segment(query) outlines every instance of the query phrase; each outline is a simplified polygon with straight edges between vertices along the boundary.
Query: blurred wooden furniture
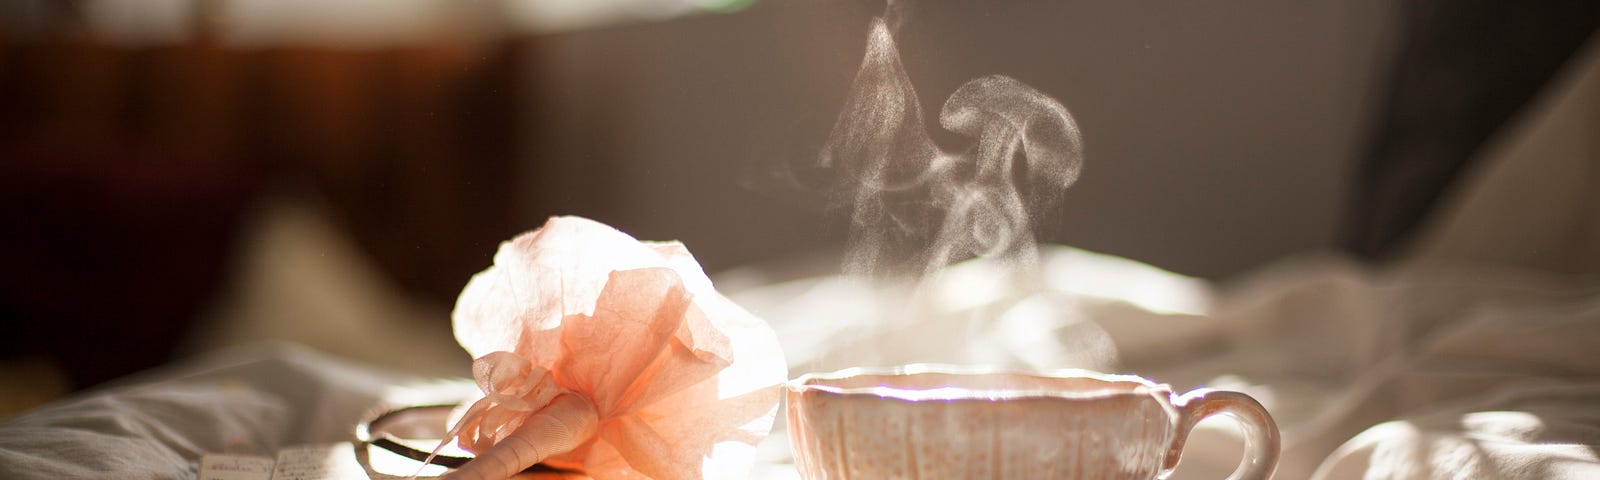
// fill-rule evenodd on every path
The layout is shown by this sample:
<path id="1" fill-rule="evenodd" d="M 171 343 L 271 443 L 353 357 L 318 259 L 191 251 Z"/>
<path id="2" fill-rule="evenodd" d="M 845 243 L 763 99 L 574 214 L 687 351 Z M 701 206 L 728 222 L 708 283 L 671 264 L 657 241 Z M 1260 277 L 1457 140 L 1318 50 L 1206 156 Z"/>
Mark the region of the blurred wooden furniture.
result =
<path id="1" fill-rule="evenodd" d="M 59 364 L 80 388 L 161 363 L 225 281 L 234 232 L 256 196 L 268 191 L 308 192 L 323 199 L 383 269 L 418 294 L 449 302 L 470 274 L 488 265 L 496 242 L 513 234 L 510 203 L 522 93 L 518 43 L 482 45 L 446 42 L 370 50 L 293 48 L 235 51 L 201 40 L 178 46 L 122 47 L 71 34 L 26 40 L 0 38 L 0 226 L 0 317 L 9 333 L 0 337 L 0 357 L 43 358 Z"/>

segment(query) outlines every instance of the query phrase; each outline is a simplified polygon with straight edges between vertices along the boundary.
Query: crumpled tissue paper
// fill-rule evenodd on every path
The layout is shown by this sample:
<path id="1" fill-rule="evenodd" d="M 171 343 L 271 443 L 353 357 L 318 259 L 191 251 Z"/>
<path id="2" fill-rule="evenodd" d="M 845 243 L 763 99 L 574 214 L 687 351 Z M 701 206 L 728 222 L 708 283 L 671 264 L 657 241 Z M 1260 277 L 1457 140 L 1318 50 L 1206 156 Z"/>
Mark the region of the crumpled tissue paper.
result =
<path id="1" fill-rule="evenodd" d="M 484 394 L 463 413 L 445 441 L 455 438 L 461 447 L 477 454 L 476 459 L 449 475 L 453 478 L 507 478 L 536 463 L 564 472 L 536 475 L 593 479 L 636 478 L 672 479 L 745 478 L 752 463 L 755 446 L 771 431 L 787 370 L 776 336 L 766 323 L 719 294 L 686 248 L 677 242 L 641 242 L 604 224 L 578 217 L 553 217 L 542 227 L 501 244 L 492 267 L 474 276 L 461 293 L 453 315 L 455 338 L 474 358 L 474 377 Z"/>

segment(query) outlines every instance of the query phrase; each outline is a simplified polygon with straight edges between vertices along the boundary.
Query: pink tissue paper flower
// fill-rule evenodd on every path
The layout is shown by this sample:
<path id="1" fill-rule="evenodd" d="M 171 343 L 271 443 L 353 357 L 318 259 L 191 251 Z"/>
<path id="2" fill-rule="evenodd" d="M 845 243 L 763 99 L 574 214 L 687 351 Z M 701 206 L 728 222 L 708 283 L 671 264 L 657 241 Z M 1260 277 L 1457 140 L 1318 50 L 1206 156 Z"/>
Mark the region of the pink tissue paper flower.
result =
<path id="1" fill-rule="evenodd" d="M 745 478 L 752 463 L 755 445 L 771 431 L 787 369 L 774 332 L 762 321 L 718 293 L 687 249 L 677 242 L 641 242 L 604 224 L 578 217 L 553 217 L 541 228 L 501 244 L 492 267 L 474 276 L 461 293 L 453 315 L 455 338 L 474 357 L 473 374 L 484 395 L 466 411 L 451 431 L 460 446 L 478 457 L 450 475 L 455 478 L 506 478 L 536 463 L 568 472 L 550 475 L 597 479 L 636 478 L 670 479 Z"/>

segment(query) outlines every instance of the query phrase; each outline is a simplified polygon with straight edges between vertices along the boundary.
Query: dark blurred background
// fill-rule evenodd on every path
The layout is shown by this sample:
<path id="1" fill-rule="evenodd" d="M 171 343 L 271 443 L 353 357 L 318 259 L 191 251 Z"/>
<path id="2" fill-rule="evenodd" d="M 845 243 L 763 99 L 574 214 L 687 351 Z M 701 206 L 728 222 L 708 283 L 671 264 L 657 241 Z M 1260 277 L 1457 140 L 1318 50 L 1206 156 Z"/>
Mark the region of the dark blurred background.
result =
<path id="1" fill-rule="evenodd" d="M 556 214 L 586 215 L 645 239 L 682 239 L 710 272 L 797 258 L 836 258 L 846 229 L 824 193 L 793 175 L 815 159 L 860 59 L 868 20 L 884 7 L 870 0 L 160 0 L 0 0 L 0 321 L 0 374 L 48 394 L 90 386 L 199 350 L 264 331 L 212 326 L 240 316 L 271 322 L 371 316 L 354 337 L 323 338 L 365 349 L 371 361 L 397 360 L 408 352 L 372 330 L 411 329 L 449 343 L 448 307 L 469 275 L 488 266 L 497 243 Z M 1038 233 L 1039 239 L 1125 256 L 1184 274 L 1221 279 L 1285 255 L 1331 248 L 1378 260 L 1403 248 L 1410 232 L 1482 144 L 1526 103 L 1596 28 L 1596 2 L 1545 2 L 1536 7 L 1489 1 L 1016 2 L 910 2 L 899 40 L 906 66 L 929 111 L 966 79 L 993 73 L 1009 75 L 1061 100 L 1080 121 L 1088 148 L 1085 174 Z M 249 294 L 264 284 L 292 294 Z M 390 302 L 405 307 L 344 308 Z"/>

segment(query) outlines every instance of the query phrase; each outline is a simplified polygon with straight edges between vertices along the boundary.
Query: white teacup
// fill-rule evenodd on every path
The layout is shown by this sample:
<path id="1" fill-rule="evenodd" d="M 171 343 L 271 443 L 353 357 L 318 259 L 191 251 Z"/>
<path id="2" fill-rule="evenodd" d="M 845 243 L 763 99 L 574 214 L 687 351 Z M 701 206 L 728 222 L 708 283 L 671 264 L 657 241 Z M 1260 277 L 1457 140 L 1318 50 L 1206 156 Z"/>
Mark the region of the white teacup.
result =
<path id="1" fill-rule="evenodd" d="M 1039 374 L 930 365 L 915 365 L 885 370 L 849 369 L 833 373 L 804 375 L 787 384 L 787 418 L 797 469 L 807 480 L 928 478 L 1089 479 L 1151 479 L 1167 477 L 1178 463 L 1188 432 L 1203 418 L 1220 413 L 1235 417 L 1245 428 L 1247 445 L 1246 456 L 1231 479 L 1268 480 L 1276 467 L 1280 447 L 1277 427 L 1262 405 L 1239 392 L 1200 389 L 1176 397 L 1169 387 L 1134 376 L 1067 371 Z"/>

